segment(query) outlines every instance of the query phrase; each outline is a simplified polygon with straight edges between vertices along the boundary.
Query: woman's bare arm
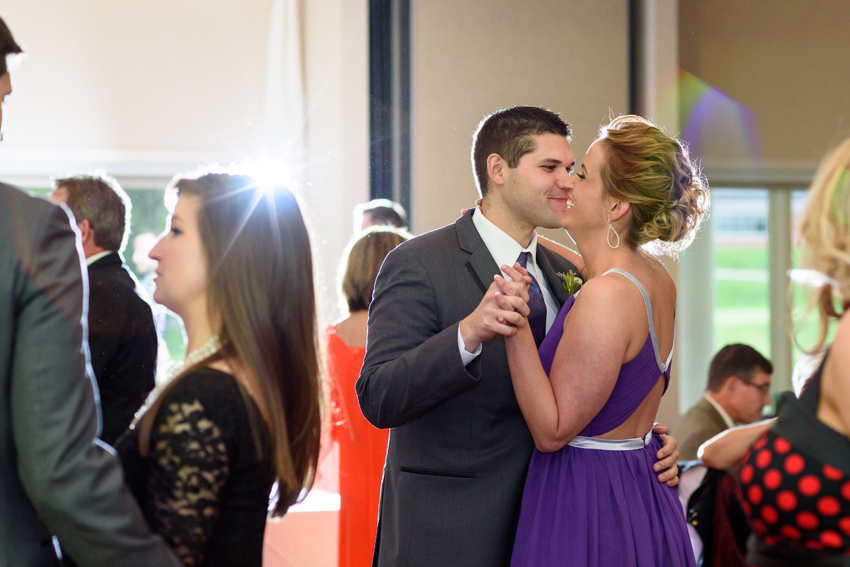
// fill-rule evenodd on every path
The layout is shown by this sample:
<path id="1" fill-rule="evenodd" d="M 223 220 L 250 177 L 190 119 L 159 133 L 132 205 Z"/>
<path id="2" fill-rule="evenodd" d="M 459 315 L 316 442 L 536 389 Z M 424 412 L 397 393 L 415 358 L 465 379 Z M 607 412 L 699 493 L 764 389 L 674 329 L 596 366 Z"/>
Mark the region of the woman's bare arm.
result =
<path id="1" fill-rule="evenodd" d="M 709 468 L 725 470 L 732 472 L 738 467 L 740 461 L 752 445 L 761 435 L 765 431 L 771 427 L 777 419 L 773 418 L 768 420 L 746 425 L 731 428 L 715 436 L 701 445 L 698 451 L 698 458 Z"/>
<path id="2" fill-rule="evenodd" d="M 509 365 L 515 392 L 521 410 L 537 447 L 542 452 L 554 452 L 569 443 L 602 408 L 614 387 L 629 342 L 627 314 L 610 299 L 617 293 L 617 281 L 610 278 L 601 278 L 590 281 L 582 288 L 581 297 L 574 305 L 565 323 L 564 338 L 558 346 L 550 377 L 543 370 L 529 326 L 519 329 L 514 337 L 506 338 Z M 513 278 L 510 267 L 502 266 L 505 271 Z"/>

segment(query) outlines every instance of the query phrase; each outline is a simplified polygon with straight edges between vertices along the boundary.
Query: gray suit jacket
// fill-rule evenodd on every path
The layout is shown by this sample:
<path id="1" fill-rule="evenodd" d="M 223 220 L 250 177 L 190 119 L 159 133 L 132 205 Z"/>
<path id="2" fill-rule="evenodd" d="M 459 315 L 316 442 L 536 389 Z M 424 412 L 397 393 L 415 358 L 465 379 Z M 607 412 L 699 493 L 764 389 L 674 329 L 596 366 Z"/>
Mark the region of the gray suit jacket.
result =
<path id="1" fill-rule="evenodd" d="M 439 566 L 454 565 L 491 567 L 509 564 L 518 520 L 522 493 L 533 442 L 515 399 L 507 362 L 504 340 L 500 335 L 484 344 L 482 353 L 465 368 L 458 349 L 458 323 L 476 308 L 499 269 L 467 214 L 456 223 L 405 242 L 388 255 L 377 279 L 369 316 L 367 355 L 356 387 L 364 416 L 378 428 L 392 428 L 384 472 L 374 566 Z M 563 258 L 538 245 L 536 259 L 560 305 L 568 296 L 555 272 L 576 269 Z"/>
<path id="2" fill-rule="evenodd" d="M 676 424 L 670 434 L 679 441 L 680 460 L 697 460 L 697 450 L 704 442 L 728 428 L 721 415 L 710 402 L 703 398 L 683 415 Z"/>
<path id="3" fill-rule="evenodd" d="M 98 425 L 96 396 L 88 368 L 84 326 L 86 286 L 81 259 L 66 211 L 43 200 L 32 198 L 9 186 L 0 184 L 0 567 L 57 566 L 50 534 L 57 535 L 65 551 L 82 566 L 182 566 L 161 538 L 150 533 L 134 499 L 124 485 L 122 472 L 116 457 L 99 441 L 95 441 Z"/>

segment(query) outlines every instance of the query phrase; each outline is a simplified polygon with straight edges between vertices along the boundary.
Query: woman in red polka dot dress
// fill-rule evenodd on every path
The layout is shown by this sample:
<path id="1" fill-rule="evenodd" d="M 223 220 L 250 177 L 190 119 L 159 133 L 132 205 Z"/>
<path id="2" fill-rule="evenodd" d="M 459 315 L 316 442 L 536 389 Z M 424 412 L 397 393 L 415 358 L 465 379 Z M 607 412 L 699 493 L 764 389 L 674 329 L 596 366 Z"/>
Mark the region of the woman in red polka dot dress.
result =
<path id="1" fill-rule="evenodd" d="M 850 316 L 843 316 L 850 305 L 850 158 L 850 140 L 847 140 L 824 160 L 812 186 L 809 205 L 801 229 L 808 266 L 823 275 L 824 285 L 818 289 L 818 309 L 821 320 L 821 334 L 816 350 L 823 345 L 829 318 L 841 318 L 834 342 L 820 367 L 798 399 L 789 394 L 775 423 L 758 438 L 744 458 L 739 477 L 743 492 L 742 505 L 755 531 L 749 545 L 748 562 L 761 567 L 797 565 L 815 566 L 850 565 Z"/>

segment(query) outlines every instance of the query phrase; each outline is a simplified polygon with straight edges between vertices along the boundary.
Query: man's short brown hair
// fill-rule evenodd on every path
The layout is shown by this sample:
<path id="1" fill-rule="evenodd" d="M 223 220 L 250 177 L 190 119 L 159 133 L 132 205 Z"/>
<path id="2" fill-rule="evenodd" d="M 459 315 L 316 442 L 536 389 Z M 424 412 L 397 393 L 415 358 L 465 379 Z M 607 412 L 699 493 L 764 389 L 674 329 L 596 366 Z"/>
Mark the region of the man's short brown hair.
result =
<path id="1" fill-rule="evenodd" d="M 120 252 L 126 245 L 129 230 L 131 211 L 131 202 L 126 193 L 113 177 L 103 174 L 96 175 L 79 175 L 53 180 L 54 191 L 63 188 L 67 191 L 67 205 L 73 213 L 78 223 L 86 219 L 94 230 L 94 243 L 103 249 Z"/>
<path id="2" fill-rule="evenodd" d="M 1 76 L 8 72 L 7 56 L 22 53 L 23 51 L 21 47 L 17 44 L 5 22 L 0 17 L 0 76 Z"/>
<path id="3" fill-rule="evenodd" d="M 487 158 L 494 153 L 500 155 L 512 169 L 516 167 L 522 156 L 536 150 L 535 136 L 546 134 L 556 134 L 570 140 L 572 135 L 570 125 L 562 120 L 559 115 L 544 108 L 525 106 L 516 106 L 500 110 L 484 118 L 479 124 L 473 136 L 472 157 L 473 173 L 482 199 L 488 192 Z"/>
<path id="4" fill-rule="evenodd" d="M 750 383 L 756 371 L 760 370 L 771 375 L 773 371 L 773 364 L 754 348 L 745 344 L 731 344 L 723 347 L 715 356 L 710 364 L 707 390 L 713 392 L 719 392 L 728 378 L 732 376 L 736 376 L 745 383 Z"/>

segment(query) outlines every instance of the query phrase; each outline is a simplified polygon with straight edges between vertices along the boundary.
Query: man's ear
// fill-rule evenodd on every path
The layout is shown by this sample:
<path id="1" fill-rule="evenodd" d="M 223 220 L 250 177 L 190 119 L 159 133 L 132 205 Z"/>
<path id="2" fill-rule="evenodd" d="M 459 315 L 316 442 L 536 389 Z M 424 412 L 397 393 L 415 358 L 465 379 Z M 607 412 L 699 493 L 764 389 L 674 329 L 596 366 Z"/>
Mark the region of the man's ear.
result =
<path id="1" fill-rule="evenodd" d="M 739 387 L 742 381 L 740 379 L 737 375 L 732 375 L 728 377 L 724 383 L 723 388 L 730 391 L 730 393 L 735 393 Z"/>
<path id="2" fill-rule="evenodd" d="M 499 154 L 493 153 L 487 157 L 487 171 L 489 180 L 495 184 L 500 186 L 505 184 L 509 167 L 506 161 Z"/>
<path id="3" fill-rule="evenodd" d="M 90 222 L 86 219 L 76 223 L 79 229 L 81 234 L 81 242 L 84 246 L 89 243 L 94 243 L 94 230 L 92 227 Z"/>

